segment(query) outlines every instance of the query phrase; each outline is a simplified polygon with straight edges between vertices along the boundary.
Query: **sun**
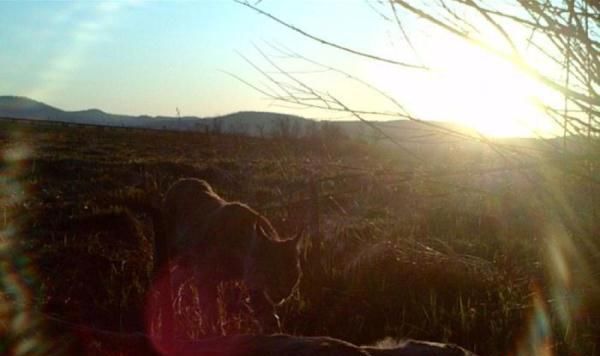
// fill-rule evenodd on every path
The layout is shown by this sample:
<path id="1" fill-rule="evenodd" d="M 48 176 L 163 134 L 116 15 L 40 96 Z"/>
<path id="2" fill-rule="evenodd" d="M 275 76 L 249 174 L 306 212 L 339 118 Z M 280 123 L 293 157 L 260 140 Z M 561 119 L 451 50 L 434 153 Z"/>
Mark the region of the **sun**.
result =
<path id="1" fill-rule="evenodd" d="M 469 127 L 486 136 L 497 137 L 516 137 L 549 136 L 556 129 L 552 124 L 552 120 L 544 114 L 536 103 L 546 94 L 544 86 L 518 70 L 516 66 L 463 41 L 440 35 L 432 35 L 421 48 L 422 57 L 425 58 L 430 70 L 426 71 L 395 70 L 389 67 L 372 68 L 370 74 L 375 83 L 406 106 L 414 117 L 430 120 L 455 122 Z"/>
<path id="2" fill-rule="evenodd" d="M 517 70 L 513 65 L 491 55 L 475 49 L 467 49 L 463 47 L 460 51 L 447 50 L 442 52 L 446 59 L 438 69 L 434 70 L 432 79 L 439 87 L 437 93 L 440 104 L 446 108 L 450 120 L 464 124 L 473 128 L 484 135 L 498 137 L 521 136 L 530 136 L 542 129 L 541 122 L 547 119 L 536 106 L 533 99 L 541 90 L 536 82 Z"/>

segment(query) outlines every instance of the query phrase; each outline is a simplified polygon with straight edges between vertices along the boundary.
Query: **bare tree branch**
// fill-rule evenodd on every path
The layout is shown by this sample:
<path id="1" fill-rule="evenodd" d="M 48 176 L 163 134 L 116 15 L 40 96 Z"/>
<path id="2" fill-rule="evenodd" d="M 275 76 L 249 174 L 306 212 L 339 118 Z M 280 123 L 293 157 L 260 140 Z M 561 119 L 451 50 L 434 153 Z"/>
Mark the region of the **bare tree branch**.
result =
<path id="1" fill-rule="evenodd" d="M 253 10 L 262 15 L 267 17 L 276 22 L 304 36 L 320 43 L 346 52 L 366 58 L 378 61 L 401 66 L 414 69 L 424 70 L 428 70 L 428 68 L 421 65 L 402 62 L 379 56 L 355 50 L 323 39 L 317 36 L 308 33 L 272 15 L 245 1 L 239 0 L 233 0 Z"/>
<path id="2" fill-rule="evenodd" d="M 473 37 L 470 34 L 455 28 L 434 17 L 420 9 L 413 6 L 403 0 L 392 0 L 411 12 L 435 25 L 444 29 L 451 33 L 472 43 L 485 50 L 518 66 L 525 73 L 549 87 L 566 95 L 575 100 L 581 101 L 590 105 L 600 106 L 600 97 L 587 95 L 560 84 L 554 80 L 544 75 L 525 62 L 519 57 L 501 51 L 493 47 L 489 44 Z"/>

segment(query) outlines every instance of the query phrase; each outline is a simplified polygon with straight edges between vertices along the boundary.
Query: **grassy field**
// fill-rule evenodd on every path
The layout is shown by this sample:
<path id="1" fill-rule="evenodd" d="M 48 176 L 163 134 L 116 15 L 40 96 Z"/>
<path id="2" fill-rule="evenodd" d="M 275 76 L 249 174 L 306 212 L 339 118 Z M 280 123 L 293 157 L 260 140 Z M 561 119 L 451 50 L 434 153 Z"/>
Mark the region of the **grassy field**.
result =
<path id="1" fill-rule="evenodd" d="M 364 345 L 386 338 L 413 338 L 452 342 L 483 355 L 600 355 L 599 224 L 595 219 L 600 202 L 597 178 L 590 174 L 594 156 L 568 156 L 528 149 L 528 155 L 514 153 L 515 147 L 456 146 L 444 145 L 418 150 L 419 158 L 411 157 L 396 148 L 339 139 L 263 139 L 211 134 L 120 130 L 0 123 L 2 260 L 2 306 L 0 320 L 3 349 L 46 347 L 69 352 L 69 334 L 58 329 L 31 331 L 40 315 L 79 325 L 121 332 L 144 331 L 143 306 L 146 302 L 152 258 L 152 223 L 138 202 L 158 201 L 170 184 L 181 176 L 207 179 L 224 198 L 246 202 L 267 216 L 282 235 L 288 236 L 304 228 L 311 242 L 303 253 L 304 273 L 299 293 L 281 312 L 284 332 L 301 335 L 328 335 Z M 222 327 L 227 333 L 256 332 L 253 314 L 233 306 L 244 302 L 244 289 L 227 284 L 221 289 Z M 187 337 L 201 337 L 206 333 L 200 326 L 201 308 L 194 302 L 192 285 L 177 310 Z"/>

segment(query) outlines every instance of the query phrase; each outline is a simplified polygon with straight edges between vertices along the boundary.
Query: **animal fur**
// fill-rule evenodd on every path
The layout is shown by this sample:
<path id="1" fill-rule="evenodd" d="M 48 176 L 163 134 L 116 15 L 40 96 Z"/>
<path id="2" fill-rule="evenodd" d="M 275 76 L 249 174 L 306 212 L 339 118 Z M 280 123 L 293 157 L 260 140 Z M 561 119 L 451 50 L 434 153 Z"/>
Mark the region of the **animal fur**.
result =
<path id="1" fill-rule="evenodd" d="M 301 273 L 298 260 L 297 239 L 282 239 L 268 220 L 263 216 L 248 206 L 238 202 L 228 202 L 215 193 L 208 183 L 202 180 L 189 178 L 176 181 L 166 193 L 163 205 L 164 227 L 162 237 L 157 235 L 155 260 L 158 268 L 168 261 L 187 266 L 202 280 L 203 292 L 209 301 L 208 307 L 204 311 L 210 324 L 215 322 L 217 288 L 220 282 L 240 280 L 246 284 L 257 313 L 263 314 L 269 310 L 273 316 L 273 305 L 285 301 L 297 287 Z"/>

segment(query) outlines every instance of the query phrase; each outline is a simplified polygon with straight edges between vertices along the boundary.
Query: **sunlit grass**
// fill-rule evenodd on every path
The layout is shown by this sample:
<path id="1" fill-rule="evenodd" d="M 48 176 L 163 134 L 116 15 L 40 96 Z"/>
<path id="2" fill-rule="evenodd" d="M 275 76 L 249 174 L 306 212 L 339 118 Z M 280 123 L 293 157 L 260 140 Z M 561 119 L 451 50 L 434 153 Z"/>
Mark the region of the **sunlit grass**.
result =
<path id="1" fill-rule="evenodd" d="M 533 186 L 512 173 L 487 180 L 482 175 L 440 175 L 434 182 L 418 176 L 397 182 L 393 175 L 368 175 L 323 183 L 321 213 L 323 248 L 319 254 L 307 251 L 300 295 L 280 312 L 285 332 L 306 335 L 328 335 L 365 345 L 387 336 L 454 342 L 485 355 L 533 355 L 544 350 L 556 354 L 575 351 L 583 354 L 597 346 L 594 336 L 599 327 L 594 319 L 597 269 L 587 263 L 597 244 L 585 233 L 575 234 L 563 224 L 555 204 L 537 199 Z M 33 261 L 46 292 L 46 311 L 79 325 L 126 332 L 147 324 L 135 318 L 149 295 L 148 265 L 151 261 L 147 238 L 152 237 L 152 227 L 141 211 L 136 211 L 134 201 L 153 199 L 178 177 L 194 176 L 212 179 L 220 193 L 230 198 L 250 202 L 269 217 L 285 237 L 309 223 L 310 201 L 304 201 L 302 192 L 285 190 L 297 187 L 304 174 L 317 166 L 324 177 L 347 173 L 341 167 L 360 165 L 376 173 L 383 164 L 392 171 L 405 164 L 391 152 L 349 141 L 333 142 L 267 140 L 220 135 L 159 132 L 111 131 L 41 127 L 19 141 L 29 145 L 26 155 L 11 153 L 8 157 L 20 157 L 19 186 L 31 184 L 23 211 L 35 212 L 35 224 L 24 225 L 28 252 L 36 252 Z M 206 333 L 202 324 L 201 285 L 192 282 L 180 289 L 186 307 L 178 309 L 182 337 L 201 337 Z M 233 308 L 245 294 L 234 287 L 220 296 L 223 307 L 221 326 L 228 333 L 254 332 L 253 314 Z M 473 161 L 483 153 L 447 151 L 441 147 L 428 164 L 440 171 Z M 551 178 L 559 172 L 549 170 L 545 181 L 554 181 L 552 198 L 570 207 L 580 186 Z M 455 188 L 474 186 L 495 192 L 489 195 Z M 140 230 L 123 228 L 139 219 Z M 145 332 L 151 333 L 161 326 L 154 321 Z M 485 155 L 485 167 L 499 163 Z M 117 344 L 99 343 L 101 349 L 115 348 Z"/>

